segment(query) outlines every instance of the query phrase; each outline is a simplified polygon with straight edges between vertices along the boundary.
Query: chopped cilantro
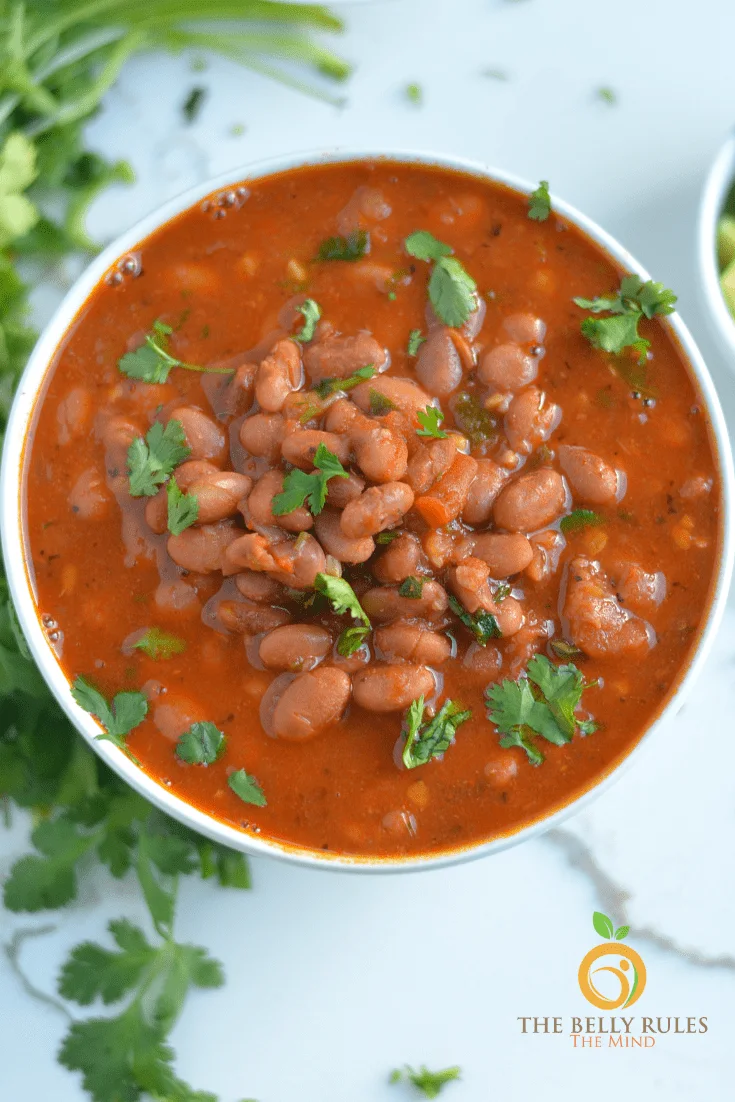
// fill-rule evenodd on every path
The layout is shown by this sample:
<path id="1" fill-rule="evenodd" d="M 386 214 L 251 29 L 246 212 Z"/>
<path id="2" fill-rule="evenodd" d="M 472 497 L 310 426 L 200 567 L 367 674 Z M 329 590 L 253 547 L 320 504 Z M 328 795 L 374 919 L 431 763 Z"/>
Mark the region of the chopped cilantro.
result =
<path id="1" fill-rule="evenodd" d="M 407 576 L 401 584 L 398 591 L 401 597 L 412 599 L 419 599 L 422 595 L 423 588 L 425 583 L 425 579 L 414 576 Z"/>
<path id="2" fill-rule="evenodd" d="M 182 424 L 173 418 L 164 427 L 159 421 L 153 424 L 144 438 L 138 437 L 132 441 L 128 450 L 127 459 L 130 495 L 135 497 L 155 495 L 161 485 L 165 483 L 178 465 L 182 463 L 190 454 Z"/>
<path id="3" fill-rule="evenodd" d="M 196 494 L 182 492 L 174 478 L 168 480 L 166 487 L 167 499 L 167 521 L 168 531 L 173 535 L 178 535 L 196 522 L 199 512 L 199 501 Z"/>
<path id="4" fill-rule="evenodd" d="M 207 95 L 207 90 L 202 86 L 194 86 L 190 91 L 182 105 L 182 111 L 186 123 L 190 125 L 197 119 Z"/>
<path id="5" fill-rule="evenodd" d="M 494 441 L 497 436 L 497 422 L 491 413 L 482 406 L 480 402 L 474 395 L 464 392 L 458 395 L 453 404 L 452 410 L 456 424 L 468 439 L 473 447 L 480 447 Z"/>
<path id="6" fill-rule="evenodd" d="M 391 543 L 403 533 L 400 529 L 380 532 L 375 537 L 376 543 L 383 545 Z"/>
<path id="7" fill-rule="evenodd" d="M 148 701 L 142 693 L 135 691 L 118 692 L 109 703 L 101 692 L 81 675 L 75 678 L 71 690 L 75 702 L 83 709 L 97 718 L 105 729 L 104 733 L 97 735 L 96 739 L 100 741 L 109 740 L 138 764 L 126 747 L 125 737 L 146 718 L 148 710 Z"/>
<path id="8" fill-rule="evenodd" d="M 466 611 L 457 598 L 452 595 L 449 599 L 449 605 L 461 621 L 472 633 L 478 643 L 482 646 L 486 646 L 490 639 L 503 637 L 495 616 L 483 609 L 478 610 L 475 614 L 471 614 Z"/>
<path id="9" fill-rule="evenodd" d="M 406 737 L 402 755 L 403 763 L 408 770 L 425 764 L 433 758 L 444 753 L 454 741 L 457 727 L 471 717 L 471 711 L 462 709 L 460 705 L 451 700 L 446 700 L 437 714 L 425 724 L 423 723 L 424 707 L 424 697 L 421 696 L 408 707 L 405 718 L 406 730 Z"/>
<path id="10" fill-rule="evenodd" d="M 304 316 L 304 322 L 302 330 L 293 338 L 301 343 L 307 343 L 313 339 L 315 332 L 316 326 L 321 316 L 321 309 L 314 299 L 308 298 L 295 308 Z"/>
<path id="11" fill-rule="evenodd" d="M 438 318 L 448 326 L 458 327 L 463 325 L 476 308 L 476 285 L 457 258 L 453 256 L 451 247 L 433 237 L 428 231 L 416 231 L 406 238 L 404 244 L 408 253 L 420 260 L 433 263 L 428 289 L 430 302 Z"/>
<path id="12" fill-rule="evenodd" d="M 307 473 L 297 468 L 289 472 L 283 479 L 283 491 L 273 497 L 272 511 L 275 516 L 287 515 L 306 503 L 314 516 L 322 512 L 326 499 L 329 479 L 336 477 L 347 478 L 348 474 L 337 457 L 321 442 L 317 448 L 314 458 L 315 473 Z"/>
<path id="13" fill-rule="evenodd" d="M 175 655 L 183 653 L 186 649 L 186 642 L 178 636 L 165 631 L 157 627 L 150 627 L 144 633 L 133 645 L 133 648 L 141 651 L 154 660 L 169 659 Z"/>
<path id="14" fill-rule="evenodd" d="M 201 765 L 210 765 L 217 761 L 224 751 L 226 744 L 226 736 L 212 722 L 194 722 L 178 739 L 176 747 L 176 756 L 182 761 L 188 764 Z"/>
<path id="15" fill-rule="evenodd" d="M 596 95 L 600 100 L 610 106 L 616 105 L 618 101 L 617 93 L 611 87 L 603 86 L 597 89 Z"/>
<path id="16" fill-rule="evenodd" d="M 328 598 L 335 613 L 340 615 L 348 612 L 367 629 L 371 629 L 371 622 L 362 607 L 352 587 L 345 579 L 322 573 L 316 575 L 314 586 L 317 592 L 322 594 Z"/>
<path id="17" fill-rule="evenodd" d="M 430 437 L 440 439 L 447 439 L 447 433 L 440 429 L 439 425 L 444 419 L 444 415 L 442 411 L 436 407 L 430 405 L 423 411 L 417 412 L 417 418 L 421 428 L 416 430 L 416 435 L 423 437 Z"/>
<path id="18" fill-rule="evenodd" d="M 517 746 L 525 751 L 531 764 L 540 765 L 545 759 L 535 742 L 533 737 L 538 734 L 554 745 L 560 746 L 569 742 L 577 730 L 584 735 L 592 734 L 598 727 L 593 721 L 579 721 L 575 714 L 584 690 L 593 686 L 598 682 L 586 683 L 579 669 L 573 663 L 557 666 L 544 656 L 537 654 L 529 661 L 526 673 L 514 681 L 508 680 L 489 686 L 485 694 L 488 707 L 488 719 L 495 724 L 501 734 L 500 745 L 505 748 Z"/>
<path id="19" fill-rule="evenodd" d="M 565 534 L 576 532 L 586 527 L 595 526 L 599 526 L 605 523 L 605 518 L 591 510 L 585 509 L 576 509 L 569 514 L 563 517 L 560 523 L 561 531 Z"/>
<path id="20" fill-rule="evenodd" d="M 368 233 L 363 229 L 358 229 L 345 236 L 337 235 L 326 239 L 320 244 L 317 254 L 317 261 L 355 261 L 361 258 L 369 252 L 370 242 Z"/>
<path id="21" fill-rule="evenodd" d="M 555 640 L 550 643 L 551 648 L 558 657 L 564 659 L 569 659 L 579 655 L 583 652 L 574 643 L 566 640 Z"/>
<path id="22" fill-rule="evenodd" d="M 122 356 L 118 363 L 118 369 L 124 375 L 130 378 L 153 384 L 166 383 L 171 369 L 178 368 L 202 373 L 233 374 L 234 369 L 202 366 L 181 361 L 168 351 L 169 338 L 173 332 L 172 327 L 157 319 L 141 345 L 137 349 Z"/>
<path id="23" fill-rule="evenodd" d="M 228 776 L 228 784 L 231 790 L 245 803 L 260 807 L 266 806 L 267 802 L 264 794 L 256 779 L 248 774 L 244 769 L 239 769 Z"/>
<path id="24" fill-rule="evenodd" d="M 407 85 L 405 89 L 406 98 L 413 104 L 417 106 L 421 105 L 423 98 L 423 91 L 420 84 L 413 82 Z"/>
<path id="25" fill-rule="evenodd" d="M 457 1066 L 451 1067 L 434 1072 L 430 1071 L 423 1065 L 417 1070 L 407 1065 L 402 1069 L 394 1069 L 389 1079 L 389 1083 L 398 1083 L 405 1079 L 423 1093 L 426 1098 L 432 1099 L 437 1098 L 444 1087 L 449 1083 L 460 1079 L 462 1070 Z"/>
<path id="26" fill-rule="evenodd" d="M 325 400 L 334 394 L 343 391 L 348 391 L 363 382 L 372 378 L 376 374 L 375 367 L 371 364 L 360 368 L 350 376 L 343 378 L 325 378 L 316 383 L 313 388 L 320 399 Z"/>
<path id="27" fill-rule="evenodd" d="M 337 652 L 344 657 L 349 657 L 360 648 L 370 632 L 370 627 L 356 625 L 347 628 L 342 631 L 337 641 Z"/>
<path id="28" fill-rule="evenodd" d="M 408 356 L 416 356 L 421 345 L 427 340 L 422 334 L 420 329 L 414 329 L 410 331 L 407 349 Z"/>
<path id="29" fill-rule="evenodd" d="M 498 584 L 493 593 L 493 598 L 496 603 L 501 603 L 512 593 L 512 586 L 507 582 L 502 582 Z"/>
<path id="30" fill-rule="evenodd" d="M 383 416 L 395 410 L 396 406 L 388 397 L 375 389 L 371 388 L 369 392 L 369 409 L 371 414 L 375 416 Z"/>
<path id="31" fill-rule="evenodd" d="M 546 221 L 551 213 L 551 202 L 548 181 L 542 180 L 537 189 L 532 192 L 529 198 L 528 213 L 529 218 L 536 221 Z"/>
<path id="32" fill-rule="evenodd" d="M 580 308 L 589 310 L 594 314 L 609 312 L 613 316 L 604 318 L 587 317 L 581 324 L 581 331 L 594 347 L 618 355 L 628 348 L 632 349 L 641 365 L 645 363 L 650 342 L 639 334 L 638 327 L 641 320 L 674 313 L 677 296 L 663 285 L 652 280 L 643 282 L 638 275 L 632 274 L 622 279 L 619 291 L 592 299 L 577 297 L 573 300 Z"/>

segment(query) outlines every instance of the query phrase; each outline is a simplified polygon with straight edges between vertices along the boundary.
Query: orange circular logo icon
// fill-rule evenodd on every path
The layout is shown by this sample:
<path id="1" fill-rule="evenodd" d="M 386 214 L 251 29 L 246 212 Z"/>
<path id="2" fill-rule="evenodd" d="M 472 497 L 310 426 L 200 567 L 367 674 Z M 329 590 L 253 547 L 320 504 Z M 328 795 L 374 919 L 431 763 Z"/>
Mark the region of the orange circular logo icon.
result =
<path id="1" fill-rule="evenodd" d="M 643 960 L 637 952 L 628 946 L 614 942 L 608 942 L 596 946 L 585 955 L 579 967 L 578 980 L 582 993 L 591 1004 L 602 1010 L 612 1011 L 633 1005 L 640 997 L 646 985 L 646 970 Z M 610 994 L 604 994 L 600 987 L 610 990 Z M 595 966 L 607 958 L 608 962 Z"/>

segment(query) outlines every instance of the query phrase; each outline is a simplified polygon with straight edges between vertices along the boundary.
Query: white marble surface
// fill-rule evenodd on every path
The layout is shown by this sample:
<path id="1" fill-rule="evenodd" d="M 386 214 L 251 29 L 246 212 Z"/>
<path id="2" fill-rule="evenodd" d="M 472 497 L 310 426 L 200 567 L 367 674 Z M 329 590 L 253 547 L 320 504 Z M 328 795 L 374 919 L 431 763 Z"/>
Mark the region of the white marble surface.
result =
<path id="1" fill-rule="evenodd" d="M 389 1070 L 402 1062 L 463 1065 L 463 1084 L 446 1088 L 446 1102 L 523 1102 L 541 1095 L 546 1101 L 723 1102 L 729 1098 L 735 980 L 732 855 L 735 844 L 735 774 L 731 766 L 735 691 L 735 610 L 731 603 L 711 660 L 688 704 L 629 773 L 591 808 L 551 835 L 484 861 L 439 872 L 384 878 L 309 872 L 264 861 L 254 864 L 255 891 L 245 896 L 190 882 L 184 889 L 178 920 L 179 936 L 203 942 L 226 964 L 226 990 L 192 997 L 174 1035 L 181 1075 L 229 1102 L 247 1096 L 263 1102 L 389 1102 L 412 1096 L 406 1088 L 386 1085 Z M 535 180 L 549 177 L 555 190 L 600 221 L 680 296 L 680 310 L 700 342 L 735 430 L 735 377 L 716 350 L 697 296 L 694 238 L 698 195 L 708 163 L 731 124 L 735 7 L 730 0 L 619 0 L 615 6 L 570 0 L 381 0 L 342 7 L 350 29 L 339 46 L 358 66 L 343 110 L 305 100 L 225 62 L 213 61 L 205 74 L 192 74 L 184 58 L 141 57 L 129 65 L 88 133 L 95 147 L 134 162 L 139 183 L 102 199 L 93 212 L 92 231 L 109 237 L 176 191 L 229 167 L 284 150 L 351 144 L 429 148 L 482 159 Z M 647 960 L 648 985 L 640 1014 L 708 1015 L 711 1030 L 704 1036 L 665 1037 L 650 1051 L 574 1051 L 568 1037 L 523 1037 L 515 1016 L 588 1013 L 575 982 L 579 959 L 595 941 L 589 916 L 596 907 L 631 925 L 630 942 Z M 0 1095 L 9 1102 L 75 1102 L 85 1097 L 77 1080 L 55 1064 L 54 1053 L 66 1025 L 60 1014 L 31 1000 L 0 957 Z M 38 986 L 48 991 L 66 950 L 84 937 L 99 937 L 109 916 L 144 917 L 133 882 L 116 883 L 96 874 L 84 882 L 81 902 L 51 919 L 56 931 L 25 946 L 24 967 Z M 193 83 L 206 83 L 211 93 L 195 126 L 183 128 L 178 106 Z M 0 875 L 26 847 L 25 823 L 0 837 Z M 48 920 L 1 914 L 2 938 Z M 426 90 L 423 107 L 410 105 L 400 90 L 414 79 Z M 615 88 L 620 102 L 611 108 L 593 94 L 601 84 Z M 508 70 L 507 83 L 481 76 L 488 67 Z M 240 138 L 230 134 L 234 122 L 247 126 Z"/>

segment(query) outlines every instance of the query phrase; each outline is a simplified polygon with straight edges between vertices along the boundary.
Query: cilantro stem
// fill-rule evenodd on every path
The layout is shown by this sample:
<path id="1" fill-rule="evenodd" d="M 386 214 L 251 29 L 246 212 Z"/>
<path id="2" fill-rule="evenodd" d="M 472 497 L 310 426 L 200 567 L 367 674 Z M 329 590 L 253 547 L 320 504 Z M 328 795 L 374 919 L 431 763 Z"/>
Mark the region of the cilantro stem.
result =
<path id="1" fill-rule="evenodd" d="M 30 997 L 47 1005 L 63 1014 L 69 1021 L 73 1021 L 73 1017 L 63 1003 L 34 985 L 27 975 L 21 964 L 20 956 L 23 945 L 29 939 L 41 936 L 55 932 L 56 927 L 50 924 L 15 931 L 9 941 L 2 946 L 11 970 L 15 974 L 23 989 Z"/>
<path id="2" fill-rule="evenodd" d="M 234 368 L 226 368 L 208 367 L 189 363 L 181 361 L 169 353 L 148 334 L 145 339 L 145 343 L 155 351 L 158 356 L 173 368 L 181 368 L 190 371 L 202 373 L 212 373 L 229 375 L 234 374 Z"/>

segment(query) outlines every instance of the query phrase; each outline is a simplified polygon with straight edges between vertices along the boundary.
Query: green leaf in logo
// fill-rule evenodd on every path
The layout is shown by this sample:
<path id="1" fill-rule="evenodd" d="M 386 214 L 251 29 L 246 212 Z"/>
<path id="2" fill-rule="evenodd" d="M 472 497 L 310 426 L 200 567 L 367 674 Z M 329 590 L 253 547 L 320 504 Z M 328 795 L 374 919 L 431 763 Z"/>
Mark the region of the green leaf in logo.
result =
<path id="1" fill-rule="evenodd" d="M 602 937 L 608 939 L 613 939 L 614 927 L 612 921 L 604 914 L 597 911 L 593 913 L 593 925 L 596 932 Z"/>
<path id="2" fill-rule="evenodd" d="M 620 926 L 615 932 L 614 936 L 616 940 L 622 940 L 627 936 L 630 931 L 630 926 Z"/>

